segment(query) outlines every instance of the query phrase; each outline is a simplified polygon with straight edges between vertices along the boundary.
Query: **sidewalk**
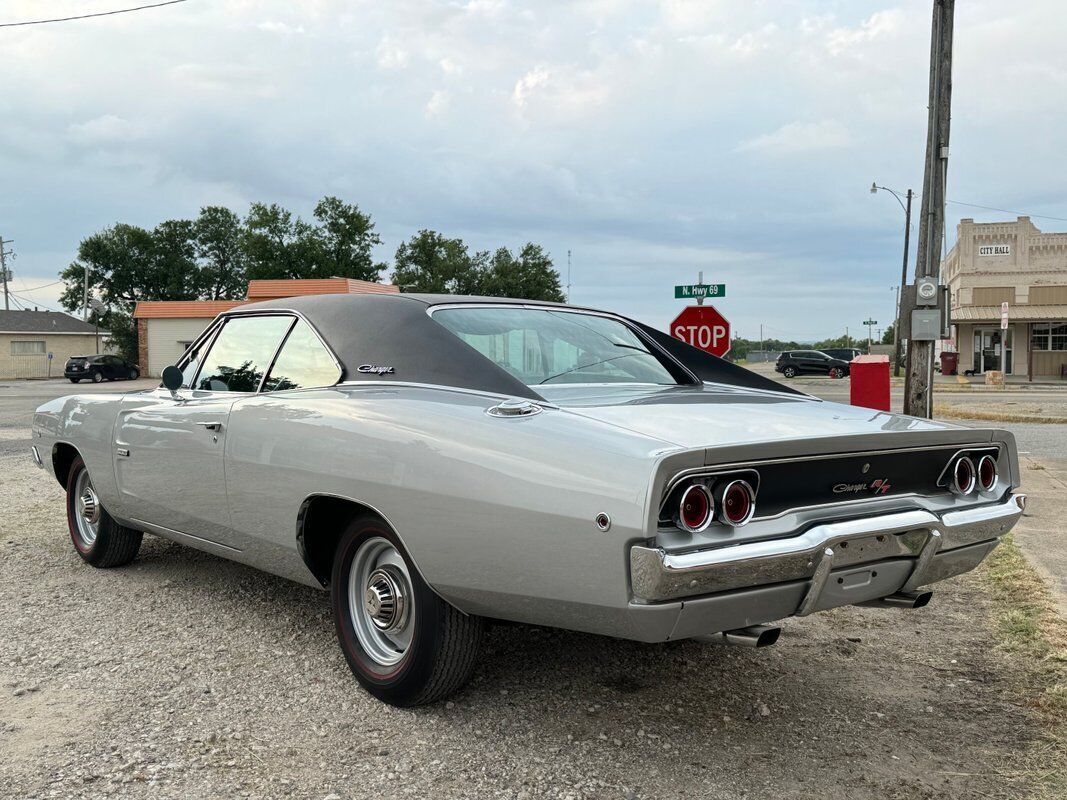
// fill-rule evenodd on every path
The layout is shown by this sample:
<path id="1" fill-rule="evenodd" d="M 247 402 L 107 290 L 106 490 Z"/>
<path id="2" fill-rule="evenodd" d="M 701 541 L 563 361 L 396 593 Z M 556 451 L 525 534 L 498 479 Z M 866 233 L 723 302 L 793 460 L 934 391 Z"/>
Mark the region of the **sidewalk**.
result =
<path id="1" fill-rule="evenodd" d="M 1067 538 L 1064 534 L 1067 527 L 1067 460 L 1036 460 L 1023 455 L 1020 459 L 1022 491 L 1028 495 L 1028 505 L 1024 516 L 1014 528 L 1014 539 L 1028 560 L 1047 582 L 1057 603 L 1060 614 L 1067 619 Z"/>

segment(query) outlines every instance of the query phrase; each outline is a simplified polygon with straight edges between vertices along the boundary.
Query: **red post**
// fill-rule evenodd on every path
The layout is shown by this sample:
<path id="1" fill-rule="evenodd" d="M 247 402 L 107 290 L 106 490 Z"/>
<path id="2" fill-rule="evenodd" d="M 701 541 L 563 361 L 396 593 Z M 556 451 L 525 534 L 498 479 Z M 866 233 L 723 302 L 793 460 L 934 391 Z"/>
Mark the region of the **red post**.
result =
<path id="1" fill-rule="evenodd" d="M 852 360 L 850 369 L 851 381 L 850 401 L 852 405 L 890 412 L 890 391 L 889 358 L 885 355 L 861 355 Z"/>

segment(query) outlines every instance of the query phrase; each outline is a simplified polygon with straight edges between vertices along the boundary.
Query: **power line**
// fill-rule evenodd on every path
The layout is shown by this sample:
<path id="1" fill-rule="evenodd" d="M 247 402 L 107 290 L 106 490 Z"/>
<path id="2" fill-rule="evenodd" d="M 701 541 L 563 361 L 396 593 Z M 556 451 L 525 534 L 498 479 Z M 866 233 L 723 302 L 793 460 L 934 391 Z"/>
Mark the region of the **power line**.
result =
<path id="1" fill-rule="evenodd" d="M 24 287 L 19 290 L 24 293 L 29 293 L 58 284 L 63 283 L 62 279 L 38 286 L 29 288 Z"/>
<path id="2" fill-rule="evenodd" d="M 1037 214 L 1029 214 L 1021 212 L 975 204 L 958 201 L 948 200 L 947 202 L 952 204 L 1011 214 L 1018 216 L 1027 216 L 1045 219 L 1067 222 L 1067 218 L 1062 218 L 1053 216 Z"/>
<path id="3" fill-rule="evenodd" d="M 24 310 L 29 310 L 17 302 L 19 300 L 29 305 L 46 309 L 52 311 L 57 311 L 61 313 L 67 313 L 61 311 L 58 309 L 19 295 L 11 291 L 11 298 Z"/>
<path id="4" fill-rule="evenodd" d="M 166 2 L 157 3 L 124 9 L 73 16 L 61 18 L 56 18 L 10 23 L 0 23 L 0 28 L 27 26 L 77 20 L 128 13 L 186 2 L 186 0 L 166 0 Z"/>

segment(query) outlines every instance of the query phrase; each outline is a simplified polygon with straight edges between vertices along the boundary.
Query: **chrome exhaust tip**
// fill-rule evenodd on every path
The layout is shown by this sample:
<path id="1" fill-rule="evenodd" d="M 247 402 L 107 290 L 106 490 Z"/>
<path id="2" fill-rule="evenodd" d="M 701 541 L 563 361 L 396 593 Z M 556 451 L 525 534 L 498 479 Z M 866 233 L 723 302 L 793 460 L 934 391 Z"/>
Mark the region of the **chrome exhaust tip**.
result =
<path id="1" fill-rule="evenodd" d="M 933 591 L 921 591 L 919 592 L 898 592 L 888 596 L 857 604 L 863 606 L 885 608 L 900 608 L 915 609 L 925 607 L 932 600 Z"/>
<path id="2" fill-rule="evenodd" d="M 744 628 L 721 632 L 720 636 L 724 643 L 734 646 L 741 646 L 755 648 L 767 647 L 776 644 L 782 631 L 780 627 L 761 625 L 757 625 Z"/>

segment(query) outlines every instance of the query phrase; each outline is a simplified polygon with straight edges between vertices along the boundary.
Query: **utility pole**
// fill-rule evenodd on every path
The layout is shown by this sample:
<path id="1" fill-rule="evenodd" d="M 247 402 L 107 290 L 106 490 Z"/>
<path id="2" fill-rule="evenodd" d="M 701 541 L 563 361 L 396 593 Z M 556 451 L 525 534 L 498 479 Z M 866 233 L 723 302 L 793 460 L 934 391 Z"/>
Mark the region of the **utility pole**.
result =
<path id="1" fill-rule="evenodd" d="M 6 242 L 0 234 L 0 276 L 2 276 L 4 299 L 4 304 L 5 310 L 10 310 L 9 299 L 8 274 L 6 266 L 6 257 L 8 254 L 5 250 L 5 246 L 14 240 L 6 240 Z"/>
<path id="2" fill-rule="evenodd" d="M 83 320 L 87 321 L 89 312 L 88 299 L 88 289 L 89 269 L 88 264 L 83 265 L 84 271 L 83 298 Z"/>
<path id="3" fill-rule="evenodd" d="M 908 262 L 909 258 L 910 223 L 913 192 L 908 188 L 906 196 L 906 219 L 901 284 L 897 296 L 897 316 L 894 328 L 894 376 L 899 378 L 901 366 L 903 341 L 901 335 L 901 300 L 903 288 L 907 283 Z"/>
<path id="4" fill-rule="evenodd" d="M 934 0 L 932 22 L 928 128 L 919 233 L 915 274 L 916 284 L 920 278 L 934 276 L 939 268 L 944 222 L 950 123 L 952 51 L 954 0 Z M 908 347 L 904 405 L 904 412 L 909 415 L 932 418 L 932 392 L 934 343 L 930 341 L 916 341 L 913 337 Z"/>
<path id="5" fill-rule="evenodd" d="M 570 303 L 571 295 L 571 251 L 569 248 L 567 251 L 567 294 L 566 292 L 567 303 Z"/>

